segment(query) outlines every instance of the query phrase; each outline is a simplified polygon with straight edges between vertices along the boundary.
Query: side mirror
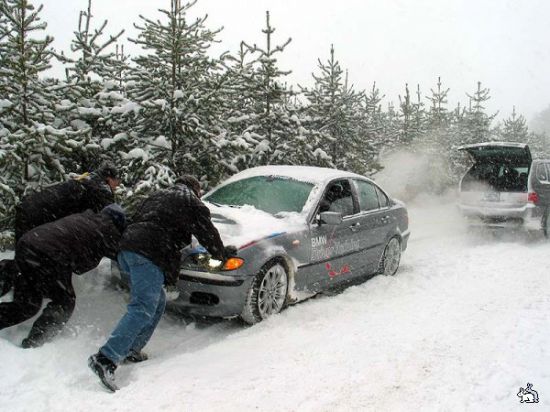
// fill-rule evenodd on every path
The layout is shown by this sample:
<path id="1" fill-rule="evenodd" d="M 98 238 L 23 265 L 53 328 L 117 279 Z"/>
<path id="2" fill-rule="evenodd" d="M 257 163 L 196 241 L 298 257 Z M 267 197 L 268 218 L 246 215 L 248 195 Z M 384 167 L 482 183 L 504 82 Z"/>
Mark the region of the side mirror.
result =
<path id="1" fill-rule="evenodd" d="M 342 215 L 340 212 L 333 212 L 328 211 L 320 213 L 319 218 L 319 224 L 337 225 L 341 224 L 343 220 Z"/>

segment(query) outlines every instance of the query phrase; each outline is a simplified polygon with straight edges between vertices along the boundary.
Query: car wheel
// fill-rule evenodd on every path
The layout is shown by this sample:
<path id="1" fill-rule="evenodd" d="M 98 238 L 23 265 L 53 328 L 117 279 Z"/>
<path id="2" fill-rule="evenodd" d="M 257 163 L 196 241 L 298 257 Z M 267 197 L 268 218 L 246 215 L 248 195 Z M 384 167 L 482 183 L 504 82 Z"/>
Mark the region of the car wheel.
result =
<path id="1" fill-rule="evenodd" d="M 542 221 L 542 225 L 543 233 L 546 238 L 549 238 L 550 236 L 550 208 L 547 208 L 544 214 Z"/>
<path id="2" fill-rule="evenodd" d="M 393 276 L 397 271 L 399 266 L 401 255 L 401 245 L 399 239 L 396 237 L 392 237 L 389 241 L 386 246 L 380 262 L 379 269 L 379 273 L 388 276 Z"/>
<path id="3" fill-rule="evenodd" d="M 288 277 L 287 270 L 280 260 L 272 260 L 265 265 L 255 277 L 248 292 L 244 309 L 241 315 L 242 320 L 251 325 L 257 323 L 270 316 L 280 312 L 285 305 L 288 287 Z"/>

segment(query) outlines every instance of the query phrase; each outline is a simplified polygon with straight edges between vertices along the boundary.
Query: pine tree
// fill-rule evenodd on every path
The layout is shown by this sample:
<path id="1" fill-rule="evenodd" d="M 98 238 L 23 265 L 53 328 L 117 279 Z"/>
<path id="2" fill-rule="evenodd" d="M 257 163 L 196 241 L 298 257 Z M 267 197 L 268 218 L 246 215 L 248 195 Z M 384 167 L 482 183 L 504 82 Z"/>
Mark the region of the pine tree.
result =
<path id="1" fill-rule="evenodd" d="M 366 173 L 370 174 L 374 173 L 382 168 L 378 161 L 378 157 L 383 150 L 390 150 L 396 146 L 397 142 L 387 140 L 384 134 L 384 114 L 382 110 L 381 102 L 384 97 L 374 82 L 369 94 L 362 93 L 363 102 L 361 105 L 363 109 L 362 116 L 362 132 L 363 140 L 369 144 L 364 149 L 369 151 L 367 163 L 368 163 Z"/>
<path id="2" fill-rule="evenodd" d="M 99 28 L 93 29 L 92 1 L 88 0 L 87 10 L 79 12 L 78 27 L 71 44 L 71 51 L 76 57 L 69 57 L 62 55 L 62 60 L 66 65 L 66 87 L 62 89 L 63 95 L 63 102 L 59 106 L 59 117 L 65 126 L 69 127 L 78 133 L 70 142 L 70 150 L 64 161 L 71 171 L 85 171 L 94 169 L 105 157 L 101 143 L 103 139 L 109 139 L 116 133 L 112 128 L 113 123 L 109 121 L 111 108 L 122 100 L 121 80 L 120 76 L 124 63 L 114 52 L 109 50 L 125 31 L 122 31 L 103 40 L 104 32 L 108 22 L 104 21 Z"/>
<path id="3" fill-rule="evenodd" d="M 254 148 L 258 146 L 263 138 L 257 132 L 256 122 L 259 115 L 255 110 L 260 106 L 256 102 L 261 100 L 256 85 L 260 82 L 256 79 L 258 74 L 254 67 L 258 62 L 252 58 L 252 50 L 242 41 L 237 56 L 227 55 L 226 60 L 228 79 L 222 90 L 224 97 L 222 101 L 223 107 L 223 119 L 226 119 L 227 138 L 234 149 L 234 156 L 228 163 L 228 167 L 235 172 L 249 168 L 253 163 Z"/>
<path id="4" fill-rule="evenodd" d="M 442 86 L 441 78 L 439 76 L 436 89 L 430 89 L 431 93 L 427 98 L 430 102 L 430 106 L 427 115 L 427 133 L 425 136 L 424 143 L 429 154 L 440 153 L 442 151 L 447 155 L 451 143 L 447 134 L 450 124 L 450 116 L 447 108 L 449 88 L 444 89 Z"/>
<path id="5" fill-rule="evenodd" d="M 321 135 L 320 146 L 332 156 L 332 162 L 335 167 L 346 170 L 353 170 L 359 173 L 366 173 L 374 168 L 374 159 L 377 153 L 371 139 L 373 130 L 380 131 L 377 125 L 374 130 L 365 117 L 366 108 L 364 104 L 366 100 L 364 92 L 357 92 L 349 85 L 347 76 L 334 55 L 334 47 L 331 46 L 329 60 L 324 64 L 319 58 L 318 63 L 319 74 L 313 74 L 315 84 L 312 90 L 304 89 L 304 94 L 309 103 L 308 112 L 311 123 L 310 128 L 319 131 Z"/>
<path id="6" fill-rule="evenodd" d="M 108 22 L 106 19 L 97 29 L 92 29 L 92 0 L 88 0 L 87 10 L 83 10 L 79 12 L 78 28 L 71 43 L 71 51 L 77 55 L 77 59 L 65 57 L 65 63 L 69 64 L 66 70 L 69 81 L 74 80 L 76 84 L 84 84 L 85 88 L 87 83 L 92 83 L 94 75 L 102 79 L 106 79 L 113 80 L 116 72 L 113 68 L 118 66 L 118 59 L 113 51 L 108 51 L 109 47 L 115 44 L 123 34 L 124 30 L 103 40 L 104 32 Z M 83 94 L 86 97 L 92 97 L 94 94 L 89 95 Z M 93 89 L 89 90 L 93 93 Z"/>
<path id="7" fill-rule="evenodd" d="M 490 140 L 492 139 L 492 129 L 491 131 L 492 122 L 498 113 L 488 115 L 485 111 L 486 109 L 484 105 L 490 98 L 490 90 L 487 88 L 482 88 L 481 82 L 478 82 L 476 91 L 472 95 L 467 94 L 470 100 L 470 104 L 469 109 L 466 113 L 466 126 L 468 133 L 467 142 L 462 142 L 463 144 L 468 143 L 478 143 Z"/>
<path id="8" fill-rule="evenodd" d="M 5 0 L 0 3 L 0 16 L 3 16 L 1 35 L 3 61 L 0 67 L 0 82 L 2 101 L 0 116 L 2 127 L 0 141 L 0 188 L 2 192 L 4 217 L 3 228 L 10 227 L 14 205 L 27 186 L 38 186 L 61 178 L 66 173 L 58 158 L 61 150 L 60 141 L 71 136 L 71 132 L 55 127 L 55 95 L 52 90 L 56 83 L 41 80 L 40 75 L 50 67 L 50 61 L 54 53 L 51 45 L 53 38 L 47 35 L 40 37 L 47 26 L 39 18 L 42 6 L 36 8 L 27 0 Z"/>
<path id="9" fill-rule="evenodd" d="M 398 114 L 395 110 L 393 102 L 389 102 L 387 105 L 387 109 L 382 113 L 383 117 L 383 134 L 385 141 L 385 145 L 389 150 L 390 152 L 398 148 L 399 142 L 399 135 L 400 131 L 399 118 Z"/>
<path id="10" fill-rule="evenodd" d="M 515 142 L 521 142 L 525 143 L 527 141 L 529 134 L 528 128 L 526 124 L 526 121 L 523 115 L 517 115 L 516 110 L 514 105 L 512 113 L 509 118 L 504 120 L 501 136 L 502 140 L 506 141 Z"/>
<path id="11" fill-rule="evenodd" d="M 412 142 L 421 141 L 427 133 L 427 116 L 425 110 L 425 106 L 422 100 L 420 86 L 418 83 L 416 93 L 416 101 L 412 104 L 411 127 Z"/>
<path id="12" fill-rule="evenodd" d="M 407 83 L 405 86 L 405 93 L 403 97 L 399 94 L 399 110 L 400 108 L 399 115 L 400 121 L 399 142 L 403 145 L 410 146 L 414 138 L 412 127 L 413 129 L 412 123 L 414 108 L 412 103 L 408 85 Z"/>
<path id="13" fill-rule="evenodd" d="M 250 52 L 252 59 L 253 75 L 250 79 L 248 91 L 251 98 L 251 110 L 254 120 L 248 129 L 248 136 L 252 138 L 252 153 L 248 166 L 264 165 L 274 163 L 286 163 L 291 159 L 283 152 L 288 149 L 288 142 L 293 140 L 296 135 L 297 118 L 290 115 L 287 103 L 292 92 L 286 88 L 283 78 L 291 72 L 279 69 L 277 57 L 291 43 L 291 37 L 278 46 L 273 46 L 273 35 L 275 28 L 271 26 L 269 11 L 266 11 L 266 26 L 262 31 L 265 35 L 265 46 L 243 42 L 244 47 Z"/>
<path id="14" fill-rule="evenodd" d="M 128 176 L 131 182 L 138 182 L 147 170 L 149 184 L 141 187 L 151 187 L 164 180 L 166 168 L 178 174 L 187 173 L 193 174 L 203 180 L 206 185 L 219 181 L 228 171 L 223 162 L 227 158 L 232 159 L 231 148 L 224 136 L 227 132 L 220 127 L 221 89 L 226 79 L 219 59 L 209 57 L 208 50 L 220 30 L 210 30 L 205 27 L 206 16 L 189 21 L 186 13 L 197 1 L 181 4 L 180 0 L 171 0 L 171 10 L 160 10 L 164 18 L 156 21 L 140 16 L 142 25 L 135 25 L 139 32 L 137 39 L 129 39 L 143 48 L 144 54 L 133 59 L 136 65 L 128 75 L 128 81 L 133 85 L 127 89 L 129 99 L 139 105 L 139 115 L 130 133 L 128 158 L 129 162 Z"/>

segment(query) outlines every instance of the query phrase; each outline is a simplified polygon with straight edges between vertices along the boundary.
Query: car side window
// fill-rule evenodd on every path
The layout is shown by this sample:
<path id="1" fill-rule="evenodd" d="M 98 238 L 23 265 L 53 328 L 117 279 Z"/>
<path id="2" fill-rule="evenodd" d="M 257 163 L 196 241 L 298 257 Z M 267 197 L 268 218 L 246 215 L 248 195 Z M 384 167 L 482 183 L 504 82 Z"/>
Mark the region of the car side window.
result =
<path id="1" fill-rule="evenodd" d="M 368 182 L 360 180 L 355 180 L 359 201 L 361 211 L 366 211 L 378 209 L 380 207 L 376 187 L 372 184 Z"/>
<path id="2" fill-rule="evenodd" d="M 388 207 L 389 203 L 389 200 L 387 196 L 377 187 L 376 186 L 376 191 L 378 195 L 379 203 L 381 208 Z"/>
<path id="3" fill-rule="evenodd" d="M 320 204 L 319 212 L 332 211 L 341 213 L 343 217 L 354 214 L 353 198 L 350 183 L 346 180 L 339 180 L 341 181 L 332 182 L 327 189 Z"/>
<path id="4" fill-rule="evenodd" d="M 544 163 L 540 163 L 542 164 L 537 165 L 536 175 L 538 180 L 542 182 L 543 181 L 548 181 L 548 174 L 546 166 Z"/>

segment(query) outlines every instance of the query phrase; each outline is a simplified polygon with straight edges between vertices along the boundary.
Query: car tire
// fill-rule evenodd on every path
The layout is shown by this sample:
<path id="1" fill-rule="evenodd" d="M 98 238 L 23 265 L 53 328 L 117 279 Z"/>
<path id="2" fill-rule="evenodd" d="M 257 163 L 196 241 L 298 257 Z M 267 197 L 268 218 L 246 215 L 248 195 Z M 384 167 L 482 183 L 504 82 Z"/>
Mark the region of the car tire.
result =
<path id="1" fill-rule="evenodd" d="M 545 212 L 543 216 L 541 224 L 542 228 L 542 231 L 545 238 L 550 238 L 550 208 L 546 208 Z"/>
<path id="2" fill-rule="evenodd" d="M 274 259 L 264 265 L 255 277 L 249 290 L 243 311 L 240 317 L 246 323 L 251 325 L 259 322 L 270 316 L 280 312 L 286 304 L 288 288 L 288 271 L 285 265 L 281 259 Z"/>
<path id="3" fill-rule="evenodd" d="M 388 242 L 385 248 L 379 264 L 379 273 L 387 276 L 391 276 L 395 275 L 399 267 L 401 255 L 401 244 L 399 239 L 397 236 L 393 236 Z"/>

